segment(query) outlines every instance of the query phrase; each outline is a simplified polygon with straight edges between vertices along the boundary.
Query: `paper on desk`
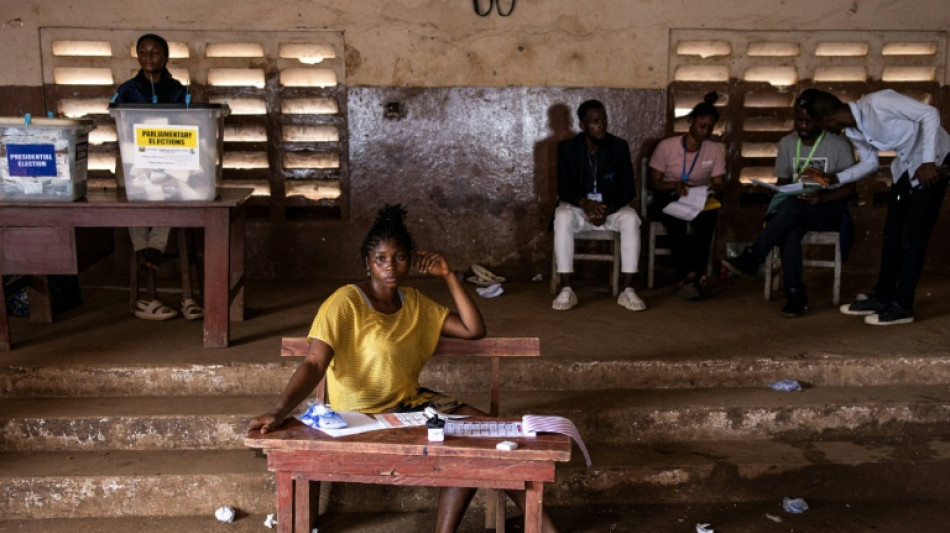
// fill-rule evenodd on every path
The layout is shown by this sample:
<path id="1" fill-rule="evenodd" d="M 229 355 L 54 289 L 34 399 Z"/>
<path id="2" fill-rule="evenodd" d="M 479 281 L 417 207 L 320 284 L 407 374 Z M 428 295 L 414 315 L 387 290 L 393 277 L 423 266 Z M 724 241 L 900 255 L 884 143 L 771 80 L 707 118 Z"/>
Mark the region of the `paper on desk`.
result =
<path id="1" fill-rule="evenodd" d="M 708 194 L 708 186 L 690 187 L 687 196 L 681 196 L 674 202 L 669 203 L 663 208 L 663 212 L 666 214 L 682 220 L 689 221 L 693 220 L 705 207 Z"/>
<path id="2" fill-rule="evenodd" d="M 316 427 L 315 428 L 334 438 L 349 435 L 353 435 L 376 430 L 384 429 L 374 417 L 358 412 L 336 411 L 347 423 L 347 427 L 339 429 L 327 429 Z"/>

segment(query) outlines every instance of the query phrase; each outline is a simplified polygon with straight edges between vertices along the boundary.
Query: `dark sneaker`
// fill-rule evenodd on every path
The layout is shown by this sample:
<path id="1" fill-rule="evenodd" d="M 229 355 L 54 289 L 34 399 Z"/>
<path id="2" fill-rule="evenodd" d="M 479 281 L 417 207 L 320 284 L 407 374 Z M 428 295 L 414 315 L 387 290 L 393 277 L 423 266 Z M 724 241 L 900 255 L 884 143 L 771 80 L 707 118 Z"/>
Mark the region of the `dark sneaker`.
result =
<path id="1" fill-rule="evenodd" d="M 875 325 L 891 325 L 908 324 L 914 322 L 914 316 L 912 311 L 907 310 L 896 304 L 891 304 L 884 309 L 879 313 L 866 316 L 864 320 L 866 324 Z"/>
<path id="2" fill-rule="evenodd" d="M 687 300 L 696 301 L 700 300 L 704 297 L 704 292 L 702 283 L 694 279 L 689 280 L 684 280 L 680 285 L 676 293 L 679 298 Z"/>
<path id="3" fill-rule="evenodd" d="M 807 295 L 802 290 L 792 290 L 787 292 L 787 301 L 785 305 L 781 310 L 782 315 L 787 318 L 796 318 L 802 316 L 808 307 Z"/>
<path id="4" fill-rule="evenodd" d="M 735 258 L 728 259 L 724 259 L 720 262 L 725 268 L 734 273 L 743 276 L 752 277 L 756 276 L 761 262 L 752 250 L 753 249 L 747 247 L 742 254 Z"/>
<path id="5" fill-rule="evenodd" d="M 887 304 L 880 302 L 872 296 L 865 299 L 856 301 L 850 304 L 843 304 L 839 309 L 842 314 L 863 316 L 876 314 L 887 308 Z"/>

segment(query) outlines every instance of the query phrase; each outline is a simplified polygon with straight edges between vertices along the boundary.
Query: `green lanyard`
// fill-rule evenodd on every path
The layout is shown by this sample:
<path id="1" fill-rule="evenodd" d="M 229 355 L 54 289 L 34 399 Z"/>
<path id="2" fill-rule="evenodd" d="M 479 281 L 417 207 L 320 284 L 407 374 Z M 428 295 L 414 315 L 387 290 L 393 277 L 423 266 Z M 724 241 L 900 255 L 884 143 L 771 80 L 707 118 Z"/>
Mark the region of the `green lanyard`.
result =
<path id="1" fill-rule="evenodd" d="M 808 166 L 818 146 L 823 138 L 824 132 L 823 130 L 811 148 L 805 161 L 797 165 L 793 177 L 793 181 L 798 182 L 802 173 Z M 796 154 L 795 161 L 799 162 L 801 158 L 801 144 L 802 146 L 801 138 L 799 137 L 796 144 Z"/>

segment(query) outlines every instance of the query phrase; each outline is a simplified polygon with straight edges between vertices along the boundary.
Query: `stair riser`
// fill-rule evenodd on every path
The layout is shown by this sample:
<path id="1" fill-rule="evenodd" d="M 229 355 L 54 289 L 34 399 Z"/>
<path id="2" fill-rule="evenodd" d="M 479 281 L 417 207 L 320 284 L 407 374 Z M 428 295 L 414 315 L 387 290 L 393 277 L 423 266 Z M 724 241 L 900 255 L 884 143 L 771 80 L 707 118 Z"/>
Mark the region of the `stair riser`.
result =
<path id="1" fill-rule="evenodd" d="M 721 360 L 691 362 L 649 361 L 579 361 L 573 362 L 527 361 L 504 361 L 502 390 L 507 391 L 549 391 L 553 382 L 561 391 L 618 390 L 637 388 L 697 388 L 761 386 L 792 377 L 806 384 L 817 386 L 861 386 L 909 384 L 930 385 L 950 382 L 950 356 L 898 357 L 882 359 L 830 359 L 774 360 L 766 359 L 737 361 Z M 296 360 L 289 359 L 276 363 L 241 363 L 205 366 L 197 365 L 166 367 L 157 366 L 114 368 L 85 366 L 57 367 L 0 367 L 0 397 L 44 396 L 49 397 L 154 395 L 229 395 L 276 394 L 282 390 L 297 364 Z M 422 375 L 421 381 L 440 390 L 488 390 L 486 365 L 468 362 L 434 360 Z"/>
<path id="2" fill-rule="evenodd" d="M 883 435 L 937 435 L 950 433 L 950 405 L 937 404 L 798 406 L 784 408 L 714 409 L 707 408 L 655 409 L 615 409 L 600 411 L 556 411 L 547 413 L 542 409 L 534 410 L 535 414 L 556 414 L 573 419 L 588 446 L 619 445 L 648 442 L 679 442 L 697 440 L 742 440 L 832 438 Z M 65 451 L 203 449 L 243 449 L 244 428 L 250 416 L 219 415 L 214 416 L 120 417 L 108 418 L 54 419 L 33 418 L 0 420 L 0 451 Z"/>
<path id="3" fill-rule="evenodd" d="M 0 514 L 6 519 L 83 518 L 97 517 L 212 515 L 216 508 L 227 505 L 248 513 L 273 513 L 276 508 L 276 485 L 272 474 L 263 472 L 259 474 L 235 474 L 192 476 L 159 476 L 153 475 L 85 478 L 81 477 L 17 479 L 0 481 Z"/>
<path id="4" fill-rule="evenodd" d="M 784 496 L 802 497 L 809 501 L 835 501 L 840 502 L 942 500 L 950 490 L 950 461 L 917 463 L 885 463 L 858 465 L 799 465 L 794 467 L 767 465 L 739 468 L 732 464 L 696 465 L 671 468 L 601 468 L 561 467 L 556 482 L 546 486 L 545 503 L 554 506 L 589 504 L 688 504 L 774 501 L 778 510 Z M 191 476 L 155 476 L 0 480 L 0 509 L 6 519 L 70 518 L 209 515 L 217 506 L 228 505 L 246 513 L 271 513 L 276 509 L 274 474 L 263 472 L 259 474 L 242 474 Z M 414 512 L 434 509 L 437 505 L 437 489 L 407 486 L 395 487 L 337 483 L 324 486 L 323 507 L 338 512 L 365 512 L 367 500 L 373 502 L 373 510 L 385 512 Z M 484 497 L 481 490 L 472 505 L 481 506 Z"/>
<path id="5" fill-rule="evenodd" d="M 244 449 L 245 425 L 250 416 L 206 416 L 157 417 L 54 419 L 9 419 L 0 421 L 0 451 L 73 451 L 206 449 Z"/>

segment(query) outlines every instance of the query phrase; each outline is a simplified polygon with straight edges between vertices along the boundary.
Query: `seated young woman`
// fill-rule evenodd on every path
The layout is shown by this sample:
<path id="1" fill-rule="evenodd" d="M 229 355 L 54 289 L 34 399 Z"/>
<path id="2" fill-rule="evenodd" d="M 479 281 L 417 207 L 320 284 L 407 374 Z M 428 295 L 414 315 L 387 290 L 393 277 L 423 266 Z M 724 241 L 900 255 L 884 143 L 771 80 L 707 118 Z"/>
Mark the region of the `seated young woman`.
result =
<path id="1" fill-rule="evenodd" d="M 700 187 L 706 187 L 709 194 L 720 193 L 724 187 L 726 170 L 724 154 L 721 145 L 709 139 L 720 117 L 719 112 L 714 105 L 719 96 L 714 91 L 704 96 L 704 101 L 696 105 L 688 115 L 689 128 L 686 135 L 667 138 L 660 142 L 651 158 L 649 185 L 654 194 L 650 216 L 663 223 L 668 233 L 672 257 L 680 278 L 677 295 L 685 299 L 698 300 L 703 297 L 707 280 L 705 273 L 719 210 L 713 207 L 714 203 L 707 203 L 707 208 L 689 222 L 663 212 L 663 208 L 681 197 L 696 194 L 695 190 Z M 691 235 L 687 230 L 690 226 L 693 231 Z"/>
<path id="2" fill-rule="evenodd" d="M 477 306 L 440 252 L 419 251 L 405 223 L 406 211 L 399 205 L 386 206 L 378 215 L 362 244 L 361 252 L 368 279 L 339 288 L 320 306 L 307 338 L 311 345 L 306 358 L 296 369 L 277 404 L 268 412 L 253 419 L 246 428 L 266 433 L 279 427 L 326 376 L 329 405 L 335 410 L 371 413 L 423 411 L 429 405 L 442 412 L 477 415 L 485 413 L 440 393 L 419 386 L 419 374 L 434 352 L 440 336 L 474 339 L 483 337 L 486 332 L 485 323 Z M 436 532 L 455 532 L 475 492 L 473 488 L 446 487 L 440 493 Z M 414 288 L 402 286 L 414 265 L 420 273 L 443 278 L 458 311 L 452 311 L 430 299 Z M 511 492 L 510 496 L 523 510 L 524 492 Z M 545 515 L 544 532 L 557 531 Z"/>

